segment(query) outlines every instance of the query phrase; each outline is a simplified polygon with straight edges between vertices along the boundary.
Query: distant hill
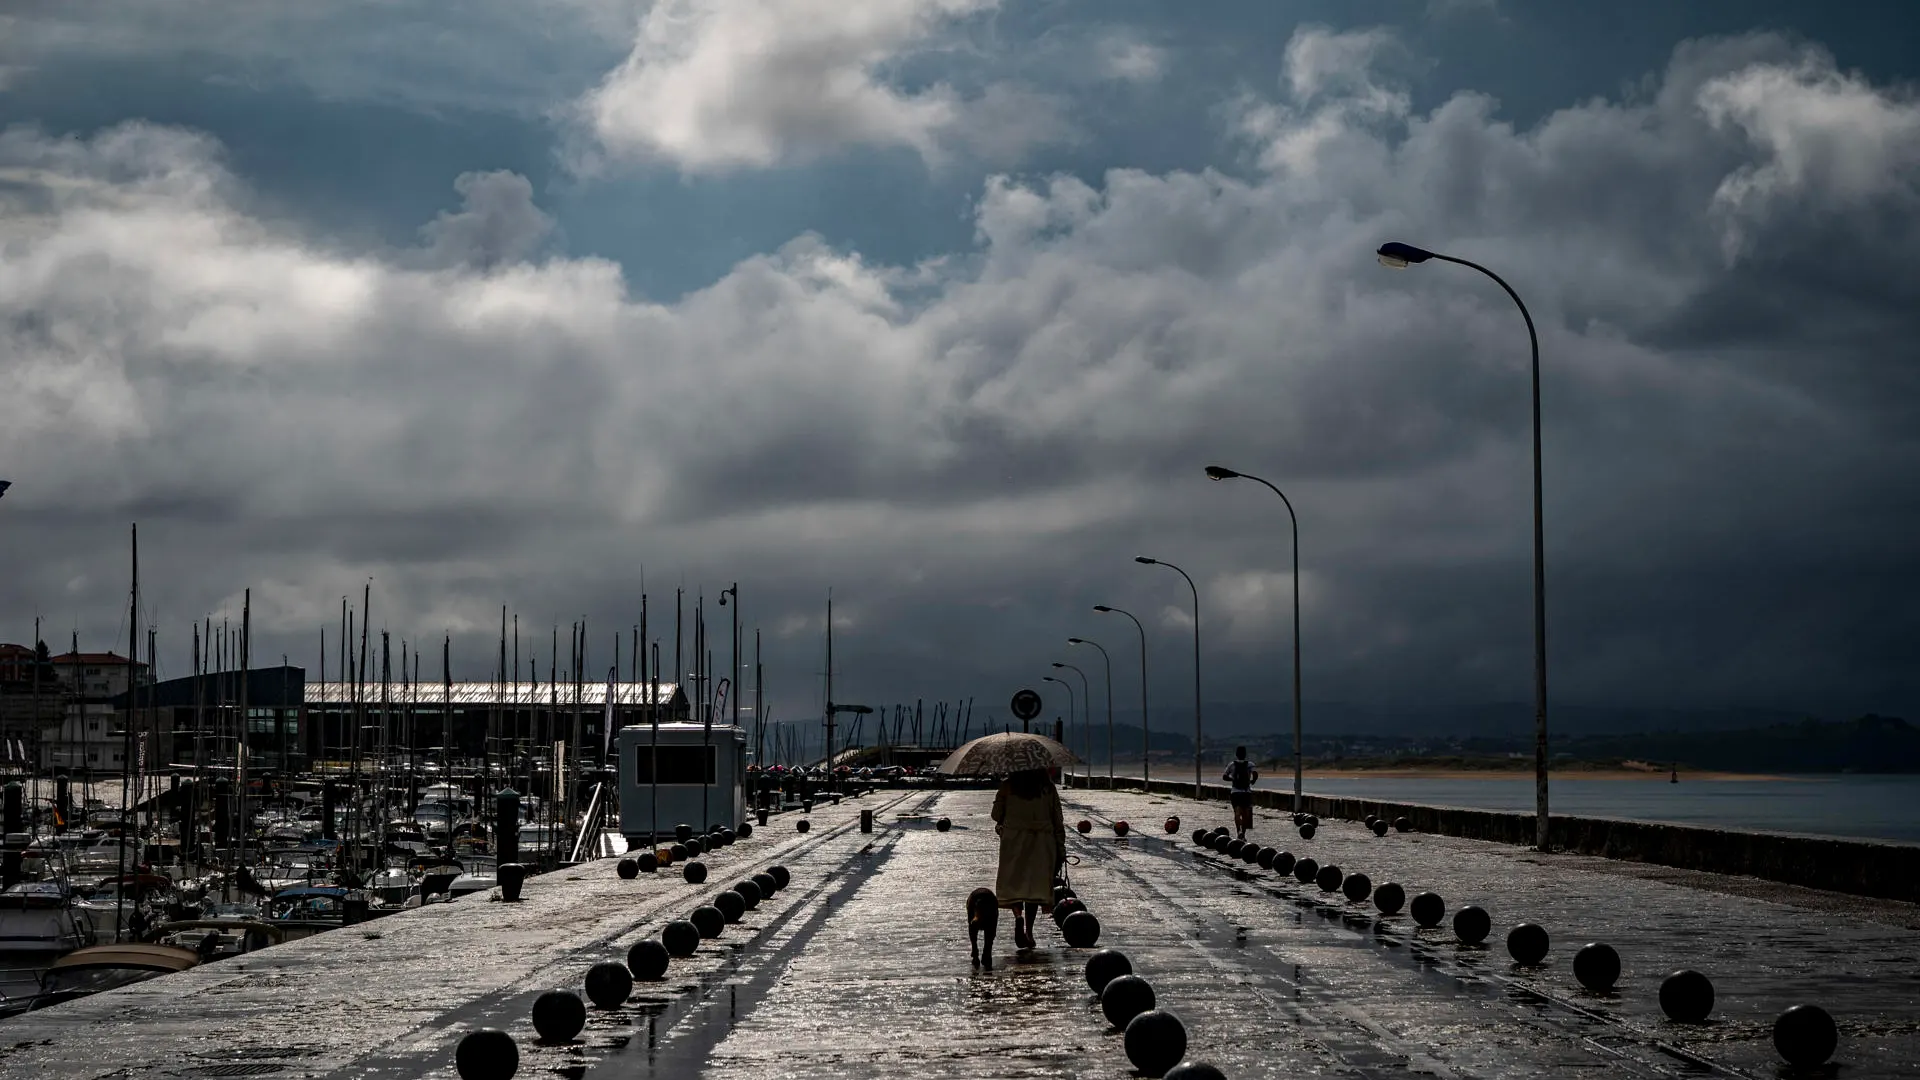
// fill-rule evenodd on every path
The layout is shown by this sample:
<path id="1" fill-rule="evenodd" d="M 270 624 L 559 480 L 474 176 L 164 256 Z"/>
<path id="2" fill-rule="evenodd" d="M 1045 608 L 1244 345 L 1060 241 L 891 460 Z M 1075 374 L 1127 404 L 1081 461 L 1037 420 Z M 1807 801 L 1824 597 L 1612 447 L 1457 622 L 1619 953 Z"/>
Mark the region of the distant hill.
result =
<path id="1" fill-rule="evenodd" d="M 1581 758 L 1633 758 L 1659 763 L 1673 762 L 1699 769 L 1751 772 L 1797 773 L 1814 772 L 1920 772 L 1920 730 L 1903 719 L 1869 715 L 1851 721 L 1826 723 L 1809 720 L 1741 731 L 1709 733 L 1666 733 L 1624 736 L 1591 736 L 1569 740 L 1554 748 Z"/>
<path id="2" fill-rule="evenodd" d="M 1451 741 L 1467 739 L 1531 739 L 1535 721 L 1531 703 L 1504 703 L 1400 709 L 1375 709 L 1339 702 L 1309 700 L 1304 704 L 1305 734 L 1310 739 L 1377 737 Z M 1780 710 L 1748 709 L 1701 710 L 1606 707 L 1555 704 L 1550 711 L 1550 727 L 1556 738 L 1590 735 L 1677 732 L 1721 732 L 1756 729 L 1802 721 L 1802 714 Z M 1255 744 L 1269 737 L 1291 739 L 1292 711 L 1290 703 L 1209 701 L 1204 704 L 1203 720 L 1207 744 L 1242 740 Z M 1153 712 L 1153 731 L 1192 740 L 1192 706 L 1168 708 L 1156 701 Z M 1126 709 L 1121 695 L 1116 694 L 1115 722 L 1133 728 L 1137 744 L 1139 708 Z M 1104 732 L 1104 711 L 1096 705 L 1093 727 Z"/>

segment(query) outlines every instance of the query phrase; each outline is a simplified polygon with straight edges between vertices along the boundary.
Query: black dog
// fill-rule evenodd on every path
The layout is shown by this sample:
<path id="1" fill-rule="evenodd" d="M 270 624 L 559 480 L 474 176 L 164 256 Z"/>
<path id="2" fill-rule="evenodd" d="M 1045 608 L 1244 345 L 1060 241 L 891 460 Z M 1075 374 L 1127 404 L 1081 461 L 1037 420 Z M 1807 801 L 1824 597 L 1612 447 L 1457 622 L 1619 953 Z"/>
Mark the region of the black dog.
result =
<path id="1" fill-rule="evenodd" d="M 972 949 L 972 961 L 974 966 L 992 970 L 992 952 L 999 919 L 999 909 L 995 893 L 990 889 L 982 887 L 972 891 L 966 903 L 968 932 Z M 984 961 L 980 940 L 983 932 L 985 939 Z"/>

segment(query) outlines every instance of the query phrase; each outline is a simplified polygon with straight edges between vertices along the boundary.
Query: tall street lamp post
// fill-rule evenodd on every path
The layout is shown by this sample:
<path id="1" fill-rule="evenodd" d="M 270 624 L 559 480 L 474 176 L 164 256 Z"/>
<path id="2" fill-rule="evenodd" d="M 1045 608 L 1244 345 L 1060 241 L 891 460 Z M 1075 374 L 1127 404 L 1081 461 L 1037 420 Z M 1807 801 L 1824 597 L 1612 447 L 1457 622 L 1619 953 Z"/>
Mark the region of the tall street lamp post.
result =
<path id="1" fill-rule="evenodd" d="M 1542 504 L 1542 458 L 1539 349 L 1536 329 L 1526 306 L 1512 287 L 1496 273 L 1478 263 L 1391 241 L 1377 249 L 1377 259 L 1388 268 L 1403 269 L 1432 259 L 1461 265 L 1480 272 L 1500 286 L 1519 308 L 1528 331 L 1531 353 L 1531 403 L 1533 486 L 1533 574 L 1536 749 L 1536 847 L 1543 851 L 1549 848 L 1548 752 L 1547 747 L 1547 677 L 1543 509 Z"/>
<path id="2" fill-rule="evenodd" d="M 1082 683 L 1082 693 L 1079 699 L 1083 728 L 1083 743 L 1087 752 L 1086 761 L 1089 765 L 1092 759 L 1091 740 L 1091 722 L 1090 718 L 1091 696 L 1089 684 L 1084 672 L 1076 666 L 1059 662 L 1052 662 L 1052 668 L 1072 671 L 1079 675 Z M 1089 789 L 1091 787 L 1089 772 Z"/>
<path id="3" fill-rule="evenodd" d="M 1057 683 L 1065 689 L 1069 697 L 1069 706 L 1067 724 L 1070 725 L 1074 716 L 1075 698 L 1070 683 L 1052 676 L 1044 676 L 1043 681 Z M 1066 732 L 1062 731 L 1063 737 Z"/>
<path id="4" fill-rule="evenodd" d="M 1150 750 L 1148 706 L 1146 648 L 1146 636 L 1139 620 L 1128 611 L 1104 605 L 1096 605 L 1092 610 L 1102 613 L 1120 613 L 1133 622 L 1139 632 L 1140 642 L 1141 697 L 1142 707 L 1141 718 L 1142 736 L 1142 771 L 1143 791 L 1150 791 Z"/>
<path id="5" fill-rule="evenodd" d="M 1200 656 L 1200 619 L 1197 588 L 1192 579 L 1182 568 L 1170 563 L 1143 556 L 1137 556 L 1135 562 L 1145 565 L 1159 565 L 1175 570 L 1189 585 L 1194 605 L 1194 679 L 1195 701 L 1195 762 L 1196 800 L 1202 800 L 1204 796 L 1202 785 L 1202 722 Z"/>
<path id="6" fill-rule="evenodd" d="M 1068 643 L 1089 645 L 1097 649 L 1103 657 L 1106 683 L 1106 691 L 1105 696 L 1108 725 L 1109 761 L 1109 790 L 1112 790 L 1114 782 L 1114 740 L 1111 668 L 1110 658 L 1103 646 L 1096 642 L 1076 637 L 1068 638 Z"/>
<path id="7" fill-rule="evenodd" d="M 1302 741 L 1302 679 L 1301 656 L 1299 543 L 1297 517 L 1289 499 L 1272 483 L 1262 478 L 1216 465 L 1206 467 L 1206 476 L 1215 481 L 1236 478 L 1246 478 L 1264 485 L 1278 495 L 1288 511 L 1292 523 L 1293 551 L 1292 589 L 1293 613 L 1293 713 L 1294 789 L 1293 810 L 1296 815 L 1302 812 L 1302 788 L 1303 766 Z"/>

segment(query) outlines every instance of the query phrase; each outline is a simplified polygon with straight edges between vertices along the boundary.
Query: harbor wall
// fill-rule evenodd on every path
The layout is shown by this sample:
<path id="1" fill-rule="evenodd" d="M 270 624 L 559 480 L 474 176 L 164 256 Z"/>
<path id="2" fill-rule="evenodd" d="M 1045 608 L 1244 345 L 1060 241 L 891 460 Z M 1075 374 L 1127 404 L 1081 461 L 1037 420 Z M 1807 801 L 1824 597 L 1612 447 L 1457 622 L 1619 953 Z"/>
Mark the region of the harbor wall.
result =
<path id="1" fill-rule="evenodd" d="M 1663 823 L 1553 815 L 1548 828 L 1552 850 L 1729 875 L 1748 876 L 1791 885 L 1908 902 L 1920 902 L 1920 846 Z M 1534 844 L 1534 814 L 1404 803 L 1358 797 L 1305 794 L 1303 809 L 1324 819 L 1363 820 L 1368 814 L 1393 820 L 1405 816 L 1416 831 L 1523 846 Z M 1283 812 L 1292 809 L 1291 790 L 1254 789 L 1254 805 Z M 1193 799 L 1194 783 L 1155 779 L 1149 792 Z M 1227 786 L 1207 783 L 1201 790 L 1205 801 L 1220 802 L 1224 822 Z M 1114 787 L 1139 791 L 1143 785 L 1138 777 L 1118 777 Z M 1067 776 L 1068 787 L 1089 787 L 1087 777 Z M 1092 786 L 1106 789 L 1106 777 L 1093 777 Z"/>

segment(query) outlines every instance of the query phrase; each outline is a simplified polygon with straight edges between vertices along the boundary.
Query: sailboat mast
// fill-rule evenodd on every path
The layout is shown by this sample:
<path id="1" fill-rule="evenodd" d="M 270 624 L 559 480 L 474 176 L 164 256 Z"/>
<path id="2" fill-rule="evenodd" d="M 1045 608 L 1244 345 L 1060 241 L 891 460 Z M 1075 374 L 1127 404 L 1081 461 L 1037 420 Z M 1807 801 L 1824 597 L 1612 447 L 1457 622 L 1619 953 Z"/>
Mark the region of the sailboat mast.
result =
<path id="1" fill-rule="evenodd" d="M 123 726 L 123 752 L 121 818 L 116 874 L 124 875 L 127 869 L 126 846 L 127 840 L 128 800 L 132 762 L 132 698 L 137 672 L 139 609 L 139 591 L 137 523 L 131 526 L 131 598 L 130 602 L 128 670 L 128 714 Z M 120 941 L 125 918 L 125 879 L 116 890 L 116 910 L 115 943 Z"/>

